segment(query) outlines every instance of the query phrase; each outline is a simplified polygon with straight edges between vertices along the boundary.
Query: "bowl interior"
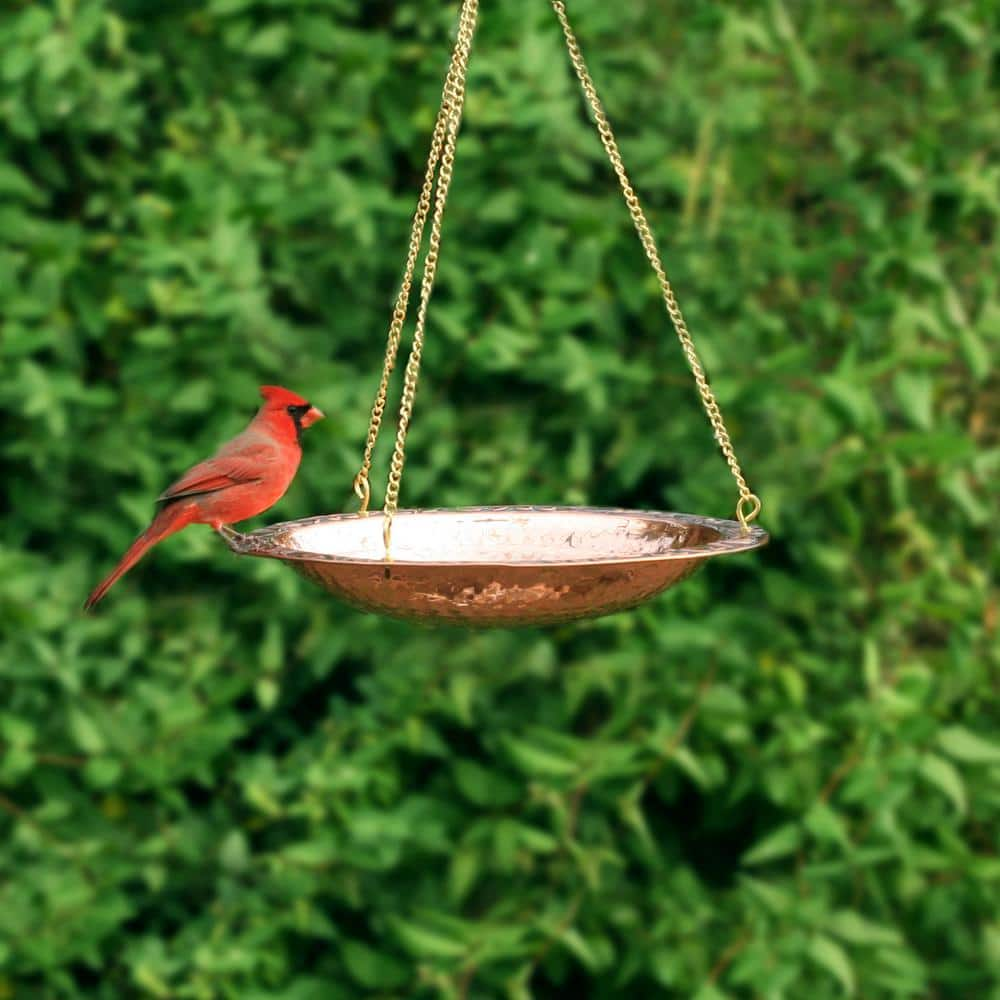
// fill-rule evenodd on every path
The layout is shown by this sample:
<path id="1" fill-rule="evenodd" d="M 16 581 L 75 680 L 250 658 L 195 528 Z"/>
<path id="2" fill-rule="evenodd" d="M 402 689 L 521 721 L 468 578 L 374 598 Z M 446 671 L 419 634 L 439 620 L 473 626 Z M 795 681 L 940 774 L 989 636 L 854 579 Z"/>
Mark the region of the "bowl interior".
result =
<path id="1" fill-rule="evenodd" d="M 391 547 L 393 563 L 503 564 L 530 565 L 607 562 L 704 554 L 723 539 L 728 522 L 651 512 L 568 508 L 490 508 L 474 509 L 399 511 L 393 521 Z M 381 512 L 366 516 L 346 515 L 315 518 L 264 529 L 281 548 L 300 554 L 340 560 L 382 562 L 384 555 Z"/>

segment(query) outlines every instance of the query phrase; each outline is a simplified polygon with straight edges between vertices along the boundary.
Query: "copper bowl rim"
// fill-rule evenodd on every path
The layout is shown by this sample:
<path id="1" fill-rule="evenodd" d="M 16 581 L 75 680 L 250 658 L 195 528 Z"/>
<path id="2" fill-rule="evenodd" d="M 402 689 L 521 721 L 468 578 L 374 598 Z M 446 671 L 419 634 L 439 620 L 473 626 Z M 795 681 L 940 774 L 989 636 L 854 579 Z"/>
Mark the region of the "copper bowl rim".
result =
<path id="1" fill-rule="evenodd" d="M 293 529 L 326 522 L 339 522 L 366 519 L 381 519 L 383 512 L 329 514 L 273 524 L 239 536 L 227 543 L 235 554 L 274 558 L 287 561 L 332 563 L 348 565 L 405 567 L 467 567 L 476 566 L 535 567 L 603 565 L 699 559 L 753 550 L 767 544 L 770 535 L 761 528 L 750 524 L 746 530 L 736 521 L 682 513 L 604 507 L 519 505 L 515 506 L 474 506 L 451 508 L 401 509 L 394 516 L 394 520 L 421 515 L 516 514 L 595 515 L 626 516 L 648 521 L 663 521 L 675 524 L 703 526 L 717 532 L 719 537 L 701 545 L 681 547 L 640 555 L 617 555 L 610 553 L 604 557 L 565 558 L 518 560 L 487 558 L 467 560 L 445 559 L 373 559 L 307 551 L 288 547 L 282 543 L 281 536 Z"/>

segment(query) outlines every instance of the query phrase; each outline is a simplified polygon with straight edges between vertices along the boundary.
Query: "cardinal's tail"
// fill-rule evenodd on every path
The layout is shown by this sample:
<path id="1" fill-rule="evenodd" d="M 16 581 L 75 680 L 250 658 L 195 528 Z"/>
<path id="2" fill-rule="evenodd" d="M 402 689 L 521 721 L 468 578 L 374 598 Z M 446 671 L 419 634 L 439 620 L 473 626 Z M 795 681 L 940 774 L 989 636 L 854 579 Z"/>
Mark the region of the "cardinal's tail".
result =
<path id="1" fill-rule="evenodd" d="M 163 539 L 192 523 L 196 512 L 191 506 L 173 503 L 162 508 L 145 531 L 137 537 L 111 573 L 94 589 L 85 602 L 84 609 L 89 610 L 101 600 L 116 581 L 140 560 L 150 548 Z"/>

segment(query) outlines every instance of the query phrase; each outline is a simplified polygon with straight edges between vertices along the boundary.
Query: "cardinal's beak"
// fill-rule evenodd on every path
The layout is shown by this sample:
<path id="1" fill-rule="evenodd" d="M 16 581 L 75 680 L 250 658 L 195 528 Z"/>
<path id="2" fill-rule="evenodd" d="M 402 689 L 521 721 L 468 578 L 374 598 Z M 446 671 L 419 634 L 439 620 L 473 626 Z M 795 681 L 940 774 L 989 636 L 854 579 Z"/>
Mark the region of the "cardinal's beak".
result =
<path id="1" fill-rule="evenodd" d="M 301 422 L 302 428 L 307 428 L 318 421 L 324 419 L 325 415 L 320 409 L 314 406 L 311 406 L 302 417 Z"/>

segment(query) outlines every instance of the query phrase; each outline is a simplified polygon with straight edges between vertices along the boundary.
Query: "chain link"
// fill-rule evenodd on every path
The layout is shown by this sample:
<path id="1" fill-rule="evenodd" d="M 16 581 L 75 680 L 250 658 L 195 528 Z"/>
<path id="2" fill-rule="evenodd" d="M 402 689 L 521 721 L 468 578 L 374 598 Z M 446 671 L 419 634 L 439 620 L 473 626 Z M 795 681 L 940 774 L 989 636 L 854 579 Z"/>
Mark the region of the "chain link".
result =
<path id="1" fill-rule="evenodd" d="M 602 143 L 620 184 L 624 199 L 645 252 L 659 283 L 664 303 L 695 381 L 703 406 L 712 426 L 715 436 L 740 492 L 735 515 L 745 531 L 760 512 L 761 501 L 749 488 L 737 459 L 717 401 L 708 381 L 663 265 L 650 227 L 626 172 L 613 131 L 603 108 L 569 20 L 563 0 L 550 0 L 562 28 L 571 61 L 590 108 Z"/>

